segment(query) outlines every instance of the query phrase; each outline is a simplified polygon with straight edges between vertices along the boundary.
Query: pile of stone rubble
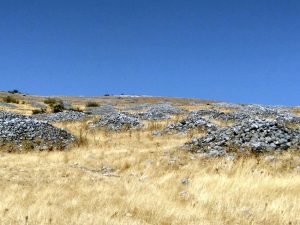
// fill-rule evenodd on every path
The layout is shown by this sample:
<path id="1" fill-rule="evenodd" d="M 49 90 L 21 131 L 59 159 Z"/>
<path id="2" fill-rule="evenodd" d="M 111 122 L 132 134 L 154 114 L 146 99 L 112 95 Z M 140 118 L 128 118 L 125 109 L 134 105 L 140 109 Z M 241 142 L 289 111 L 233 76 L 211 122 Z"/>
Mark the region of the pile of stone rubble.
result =
<path id="1" fill-rule="evenodd" d="M 209 156 L 218 156 L 225 155 L 233 151 L 242 151 L 248 149 L 255 152 L 264 152 L 274 150 L 285 150 L 291 148 L 300 148 L 300 129 L 293 129 L 289 128 L 283 123 L 262 119 L 247 119 L 238 124 L 234 125 L 230 127 L 222 128 L 209 133 L 205 136 L 200 138 L 196 138 L 185 144 L 185 148 L 193 152 L 203 153 Z"/>
<path id="2" fill-rule="evenodd" d="M 114 106 L 110 105 L 102 105 L 104 106 L 94 107 L 88 107 L 86 110 L 86 111 L 88 114 L 97 115 L 108 115 L 117 113 L 117 111 Z"/>
<path id="3" fill-rule="evenodd" d="M 13 104 L 4 102 L 0 102 L 0 108 L 1 106 L 4 107 L 11 108 L 15 108 L 17 107 Z"/>
<path id="4" fill-rule="evenodd" d="M 96 122 L 92 123 L 91 126 L 92 128 L 99 127 L 106 127 L 107 129 L 116 131 L 130 129 L 132 128 L 137 129 L 142 128 L 143 126 L 139 119 L 126 113 L 116 113 L 109 115 L 105 115 Z"/>
<path id="5" fill-rule="evenodd" d="M 154 105 L 149 109 L 145 112 L 140 112 L 136 114 L 137 117 L 143 120 L 165 120 L 170 119 L 172 115 L 179 114 L 181 114 L 185 112 L 183 109 L 172 106 L 170 103 L 166 102 L 167 103 L 158 103 Z"/>
<path id="6" fill-rule="evenodd" d="M 282 122 L 286 122 L 299 123 L 300 125 L 300 117 L 298 117 L 293 114 L 286 109 L 282 107 L 260 106 L 262 105 L 247 105 L 243 107 L 236 111 L 231 112 L 227 113 L 219 113 L 215 112 L 211 114 L 211 117 L 215 119 L 225 120 L 227 121 L 229 120 L 239 122 L 243 120 L 252 118 L 256 118 L 260 119 L 269 118 Z"/>
<path id="7" fill-rule="evenodd" d="M 219 126 L 215 124 L 204 118 L 203 117 L 206 113 L 204 110 L 203 113 L 197 113 L 201 111 L 195 111 L 197 112 L 192 112 L 184 119 L 176 123 L 170 124 L 164 129 L 163 133 L 170 133 L 174 132 L 185 133 L 189 130 L 191 130 L 197 128 L 198 130 L 200 129 L 206 132 L 210 132 L 219 129 Z"/>
<path id="8" fill-rule="evenodd" d="M 290 112 L 286 108 L 280 107 L 276 107 L 256 105 L 247 105 L 243 107 L 239 108 L 238 105 L 235 109 L 231 104 L 230 106 L 235 111 L 229 112 L 222 112 L 214 108 L 212 109 L 202 109 L 192 112 L 191 116 L 199 117 L 203 117 L 209 120 L 215 119 L 217 120 L 230 121 L 239 123 L 240 122 L 247 119 L 271 119 L 275 120 L 279 122 L 288 123 L 295 123 L 300 124 L 300 117 L 297 116 Z"/>
<path id="9" fill-rule="evenodd" d="M 87 114 L 83 113 L 84 112 L 72 111 L 67 111 L 63 112 L 54 113 L 46 114 L 42 114 L 32 115 L 32 118 L 34 118 L 38 120 L 49 122 L 57 122 L 72 121 L 76 121 L 84 119 L 87 117 Z"/>
<path id="10" fill-rule="evenodd" d="M 74 141 L 75 141 L 75 137 L 64 130 L 57 128 L 46 122 L 39 121 L 30 117 L 25 116 L 7 112 L 3 111 L 0 111 L 0 145 L 8 145 L 15 149 L 34 149 L 43 150 L 62 149 L 66 147 Z"/>
<path id="11" fill-rule="evenodd" d="M 25 119 L 29 117 L 22 115 L 6 111 L 0 110 L 0 120 L 2 120 L 6 121 L 11 120 L 16 118 L 20 118 Z"/>

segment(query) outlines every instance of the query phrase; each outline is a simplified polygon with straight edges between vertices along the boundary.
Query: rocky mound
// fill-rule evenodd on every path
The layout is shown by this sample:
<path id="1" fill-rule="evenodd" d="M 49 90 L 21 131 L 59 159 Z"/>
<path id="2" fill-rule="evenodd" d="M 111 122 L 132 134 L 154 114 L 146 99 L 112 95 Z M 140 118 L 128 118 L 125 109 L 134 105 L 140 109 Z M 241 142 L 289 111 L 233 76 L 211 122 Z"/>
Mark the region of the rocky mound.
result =
<path id="1" fill-rule="evenodd" d="M 219 113 L 215 112 L 211 114 L 211 117 L 215 119 L 219 119 L 228 121 L 229 120 L 239 122 L 243 120 L 252 118 L 253 119 L 257 118 L 262 119 L 271 118 L 278 121 L 283 122 L 285 122 L 300 123 L 300 117 L 298 117 L 282 107 L 267 106 L 257 105 L 247 105 L 236 111 L 228 113 L 224 113 L 220 112 Z"/>
<path id="2" fill-rule="evenodd" d="M 0 120 L 11 120 L 16 118 L 20 118 L 25 119 L 29 117 L 26 116 L 14 113 L 1 110 L 0 111 Z"/>
<path id="3" fill-rule="evenodd" d="M 57 122 L 72 121 L 76 121 L 81 120 L 87 117 L 87 115 L 86 114 L 82 112 L 72 111 L 65 111 L 67 112 L 62 112 L 47 114 L 41 114 L 33 115 L 32 118 L 34 118 L 38 120 L 49 122 Z"/>
<path id="4" fill-rule="evenodd" d="M 102 105 L 104 106 L 94 107 L 88 107 L 86 110 L 86 111 L 88 114 L 99 115 L 108 115 L 117 113 L 117 111 L 114 106 L 110 105 Z"/>
<path id="5" fill-rule="evenodd" d="M 169 103 L 159 103 L 155 105 L 154 105 L 149 109 L 145 112 L 140 112 L 136 114 L 137 117 L 143 120 L 166 120 L 171 118 L 171 115 L 180 114 L 184 113 L 186 111 L 182 109 L 174 107 Z"/>
<path id="6" fill-rule="evenodd" d="M 13 104 L 4 102 L 0 102 L 0 106 L 10 108 L 15 108 L 17 107 Z"/>
<path id="7" fill-rule="evenodd" d="M 242 107 L 237 105 L 234 109 L 234 105 L 230 104 L 230 105 L 226 107 L 230 107 L 236 111 L 225 113 L 215 109 L 203 109 L 196 111 L 192 112 L 192 116 L 199 117 L 204 117 L 209 120 L 213 119 L 226 121 L 230 121 L 238 123 L 245 120 L 250 119 L 272 119 L 282 123 L 293 123 L 300 124 L 300 118 L 287 110 L 286 108 L 282 107 L 271 106 L 253 105 L 247 105 Z M 224 107 L 227 105 L 225 103 Z"/>
<path id="8" fill-rule="evenodd" d="M 107 129 L 111 130 L 115 130 L 115 131 L 119 130 L 135 128 L 135 129 L 142 128 L 143 126 L 143 124 L 136 118 L 128 114 L 124 113 L 114 113 L 116 114 L 107 115 L 103 116 L 100 120 L 92 124 L 91 123 L 91 127 L 107 127 Z"/>
<path id="9" fill-rule="evenodd" d="M 170 133 L 174 132 L 185 133 L 189 130 L 196 129 L 194 128 L 201 129 L 207 132 L 211 132 L 216 130 L 220 128 L 219 127 L 218 125 L 212 123 L 204 118 L 202 117 L 211 111 L 207 111 L 205 110 L 203 111 L 198 111 L 192 112 L 184 119 L 176 123 L 171 124 L 166 127 L 163 132 L 164 133 Z"/>
<path id="10" fill-rule="evenodd" d="M 230 152 L 234 149 L 242 150 L 249 149 L 255 152 L 263 152 L 275 150 L 285 150 L 291 148 L 300 148 L 300 129 L 290 129 L 283 124 L 276 121 L 272 121 L 257 119 L 249 119 L 230 127 L 226 127 L 210 133 L 204 137 L 193 140 L 185 144 L 186 148 L 193 152 L 203 152 L 211 156 L 219 156 L 224 155 Z"/>
<path id="11" fill-rule="evenodd" d="M 12 113 L 0 111 L 0 145 L 9 145 L 15 149 L 37 149 L 41 150 L 62 149 L 74 141 L 75 141 L 75 137 L 70 134 L 62 129 L 56 128 L 49 123 L 36 120 L 29 117 L 24 116 Z"/>

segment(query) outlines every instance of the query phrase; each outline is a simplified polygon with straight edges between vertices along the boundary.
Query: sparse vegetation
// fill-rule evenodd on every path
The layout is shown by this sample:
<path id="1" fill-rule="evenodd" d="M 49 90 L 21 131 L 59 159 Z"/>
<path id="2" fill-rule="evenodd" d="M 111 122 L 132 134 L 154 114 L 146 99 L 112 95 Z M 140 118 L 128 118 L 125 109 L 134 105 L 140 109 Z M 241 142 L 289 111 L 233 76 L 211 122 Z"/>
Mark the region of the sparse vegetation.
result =
<path id="1" fill-rule="evenodd" d="M 28 141 L 22 142 L 23 147 L 31 152 L 5 153 L 14 151 L 9 145 L 0 147 L 0 172 L 0 224 L 70 224 L 74 225 L 111 224 L 172 224 L 176 225 L 187 224 L 197 225 L 265 224 L 279 225 L 284 224 L 299 224 L 300 178 L 300 152 L 291 150 L 280 154 L 276 152 L 272 155 L 259 154 L 255 155 L 250 152 L 246 155 L 235 157 L 206 158 L 177 148 L 202 132 L 201 128 L 191 130 L 185 135 L 171 134 L 159 136 L 152 136 L 153 131 L 164 129 L 167 125 L 181 120 L 180 115 L 165 121 L 145 121 L 145 130 L 122 130 L 118 132 L 99 129 L 89 129 L 89 123 L 100 118 L 96 116 L 82 121 L 53 123 L 56 127 L 65 128 L 79 139 L 68 151 L 32 152 L 32 146 Z M 86 101 L 80 99 L 74 103 L 84 109 Z M 51 99 L 47 105 L 51 108 L 61 100 Z M 199 106 L 191 106 L 186 105 L 185 109 L 198 109 Z M 28 105 L 17 105 L 20 112 Z M 219 123 L 223 126 L 232 125 L 228 123 Z M 116 106 L 125 106 L 117 101 Z M 28 108 L 29 114 L 33 108 Z M 152 98 L 148 101 L 157 101 Z M 138 98 L 139 103 L 144 103 Z"/>
<path id="2" fill-rule="evenodd" d="M 86 107 L 97 107 L 100 105 L 96 102 L 87 102 L 86 105 Z"/>
<path id="3" fill-rule="evenodd" d="M 65 110 L 64 105 L 62 101 L 58 101 L 57 103 L 52 106 L 52 112 L 54 113 L 63 112 Z"/>
<path id="4" fill-rule="evenodd" d="M 5 96 L 7 97 L 3 97 L 2 101 L 3 99 L 3 102 L 10 103 L 19 104 L 19 100 L 11 96 Z"/>
<path id="5" fill-rule="evenodd" d="M 50 106 L 53 113 L 62 112 L 65 110 L 64 104 L 62 100 L 53 98 L 48 98 L 44 100 L 44 103 Z"/>
<path id="6" fill-rule="evenodd" d="M 41 114 L 46 113 L 46 109 L 42 108 L 40 109 L 36 109 L 32 110 L 32 113 L 33 115 L 37 114 Z"/>
<path id="7" fill-rule="evenodd" d="M 82 112 L 84 111 L 78 107 L 74 107 L 76 108 L 73 107 L 73 108 L 69 110 L 69 111 Z"/>
<path id="8" fill-rule="evenodd" d="M 59 100 L 54 98 L 46 98 L 44 101 L 44 103 L 50 106 L 51 107 L 56 104 Z"/>
<path id="9" fill-rule="evenodd" d="M 275 155 L 277 161 L 271 162 L 264 160 L 264 155 L 256 157 L 252 156 L 229 160 L 224 158 L 202 159 L 178 150 L 175 147 L 186 141 L 186 137 L 180 136 L 157 137 L 149 140 L 148 131 L 142 132 L 134 131 L 117 133 L 105 131 L 87 132 L 85 122 L 59 125 L 82 137 L 78 147 L 66 152 L 46 152 L 31 154 L 12 154 L 0 158 L 3 174 L 0 178 L 0 209 L 3 213 L 0 219 L 0 224 L 23 224 L 28 215 L 28 224 L 48 224 L 71 224 L 196 224 L 222 224 L 226 225 L 237 224 L 298 224 L 298 216 L 300 211 L 299 198 L 300 177 L 293 168 L 297 163 L 297 152 L 290 152 L 280 155 Z M 182 183 L 183 179 L 187 179 L 188 183 Z M 105 210 L 105 215 L 99 209 Z"/>

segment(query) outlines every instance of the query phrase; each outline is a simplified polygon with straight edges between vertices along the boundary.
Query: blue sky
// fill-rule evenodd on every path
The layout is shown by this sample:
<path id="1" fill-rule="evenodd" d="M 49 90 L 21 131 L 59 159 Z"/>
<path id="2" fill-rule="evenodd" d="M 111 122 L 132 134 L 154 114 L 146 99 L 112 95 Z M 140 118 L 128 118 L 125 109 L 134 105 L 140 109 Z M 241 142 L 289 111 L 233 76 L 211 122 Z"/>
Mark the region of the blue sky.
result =
<path id="1" fill-rule="evenodd" d="M 25 92 L 43 95 L 101 95 L 106 93 L 117 94 L 123 93 L 128 94 L 189 97 L 247 103 L 300 105 L 300 1 L 274 0 L 203 1 L 199 0 L 87 0 L 83 1 L 69 0 L 60 1 L 56 0 L 46 1 L 34 0 L 1 0 L 0 5 L 0 90 L 18 89 Z"/>

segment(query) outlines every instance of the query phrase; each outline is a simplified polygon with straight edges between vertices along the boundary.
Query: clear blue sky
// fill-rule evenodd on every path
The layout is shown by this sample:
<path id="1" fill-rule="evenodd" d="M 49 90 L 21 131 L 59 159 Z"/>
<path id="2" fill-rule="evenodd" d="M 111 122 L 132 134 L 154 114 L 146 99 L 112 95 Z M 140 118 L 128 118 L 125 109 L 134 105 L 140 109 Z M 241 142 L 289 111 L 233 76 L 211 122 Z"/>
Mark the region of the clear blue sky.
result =
<path id="1" fill-rule="evenodd" d="M 203 1 L 197 0 L 64 0 L 0 0 L 0 90 L 18 89 L 25 92 L 43 95 L 101 95 L 106 93 L 117 94 L 132 94 L 189 97 L 237 102 L 294 105 L 300 105 L 300 1 L 278 0 L 235 0 Z"/>

